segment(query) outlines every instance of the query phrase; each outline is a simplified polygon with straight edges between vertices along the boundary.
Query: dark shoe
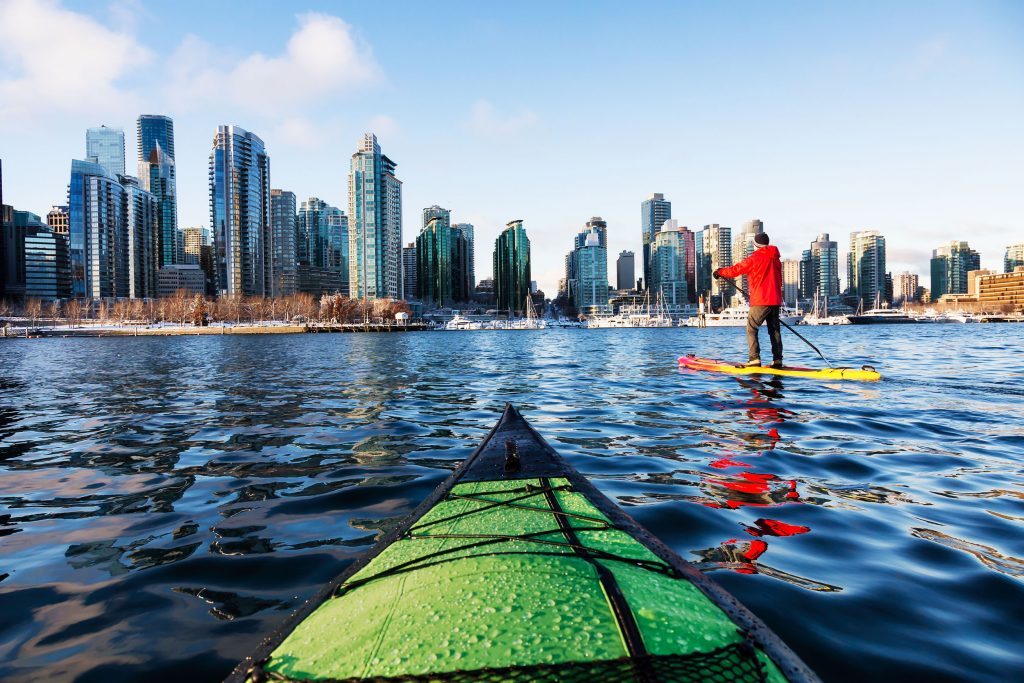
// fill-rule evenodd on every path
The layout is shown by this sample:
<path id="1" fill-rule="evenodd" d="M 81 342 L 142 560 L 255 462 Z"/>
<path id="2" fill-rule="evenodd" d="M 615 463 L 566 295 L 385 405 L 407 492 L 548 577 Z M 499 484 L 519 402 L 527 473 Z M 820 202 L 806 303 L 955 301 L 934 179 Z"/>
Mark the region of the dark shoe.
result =
<path id="1" fill-rule="evenodd" d="M 752 359 L 740 367 L 761 367 L 762 365 L 760 359 Z"/>
<path id="2" fill-rule="evenodd" d="M 771 365 L 770 367 L 776 369 L 783 369 L 784 365 L 782 360 L 774 360 Z"/>

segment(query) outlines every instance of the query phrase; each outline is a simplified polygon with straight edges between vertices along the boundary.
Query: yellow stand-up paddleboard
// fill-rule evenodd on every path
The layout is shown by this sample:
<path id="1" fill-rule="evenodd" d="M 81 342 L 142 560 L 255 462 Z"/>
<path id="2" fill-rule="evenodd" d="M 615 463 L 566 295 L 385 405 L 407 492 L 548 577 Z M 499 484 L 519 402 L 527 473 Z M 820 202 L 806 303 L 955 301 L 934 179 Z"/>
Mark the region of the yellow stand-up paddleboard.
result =
<path id="1" fill-rule="evenodd" d="M 701 358 L 691 355 L 678 358 L 679 365 L 689 369 L 740 375 L 762 374 L 782 376 L 788 376 L 835 380 L 876 381 L 881 379 L 881 375 L 872 366 L 863 366 L 859 369 L 842 367 L 817 369 L 797 367 L 774 368 L 766 366 L 747 366 L 710 359 Z"/>

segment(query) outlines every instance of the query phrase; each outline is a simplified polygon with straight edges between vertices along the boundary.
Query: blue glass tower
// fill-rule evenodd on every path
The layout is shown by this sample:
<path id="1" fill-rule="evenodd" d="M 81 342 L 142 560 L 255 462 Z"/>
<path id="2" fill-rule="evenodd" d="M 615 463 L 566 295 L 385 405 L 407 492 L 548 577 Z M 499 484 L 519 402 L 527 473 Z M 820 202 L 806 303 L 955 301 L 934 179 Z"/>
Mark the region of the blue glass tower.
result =
<path id="1" fill-rule="evenodd" d="M 137 133 L 139 176 L 142 188 L 152 193 L 157 198 L 158 241 L 155 247 L 159 257 L 159 267 L 184 262 L 184 254 L 178 254 L 176 187 L 173 122 L 169 117 L 158 115 L 140 115 L 137 121 Z"/>
<path id="2" fill-rule="evenodd" d="M 88 160 L 99 164 L 112 176 L 125 175 L 125 141 L 123 129 L 101 126 L 87 129 L 86 138 L 86 155 Z"/>
<path id="3" fill-rule="evenodd" d="M 217 288 L 220 293 L 233 296 L 242 295 L 274 296 L 273 255 L 269 158 L 262 139 L 238 126 L 218 126 L 209 160 L 209 180 L 211 221 L 215 245 L 215 268 L 217 275 Z"/>

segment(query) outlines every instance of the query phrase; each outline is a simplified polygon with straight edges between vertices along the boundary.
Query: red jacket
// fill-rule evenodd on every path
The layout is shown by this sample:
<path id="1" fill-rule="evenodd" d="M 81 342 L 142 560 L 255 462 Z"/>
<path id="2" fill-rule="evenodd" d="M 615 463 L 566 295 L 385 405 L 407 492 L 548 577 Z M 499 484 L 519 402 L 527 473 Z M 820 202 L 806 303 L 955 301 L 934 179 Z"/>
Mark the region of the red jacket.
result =
<path id="1" fill-rule="evenodd" d="M 779 306 L 783 304 L 783 296 L 782 267 L 779 250 L 774 246 L 768 245 L 757 248 L 752 255 L 734 266 L 721 268 L 718 273 L 724 277 L 733 278 L 743 275 L 748 275 L 750 306 Z"/>

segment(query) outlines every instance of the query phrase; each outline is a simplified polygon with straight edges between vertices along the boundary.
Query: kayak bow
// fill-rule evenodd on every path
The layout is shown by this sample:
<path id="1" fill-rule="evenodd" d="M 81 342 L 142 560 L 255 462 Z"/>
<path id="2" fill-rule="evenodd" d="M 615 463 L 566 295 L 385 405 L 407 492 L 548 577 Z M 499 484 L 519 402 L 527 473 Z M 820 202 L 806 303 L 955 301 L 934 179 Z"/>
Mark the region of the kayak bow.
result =
<path id="1" fill-rule="evenodd" d="M 817 677 L 760 621 L 727 592 L 647 532 L 558 455 L 509 403 L 501 418 L 482 443 L 408 518 L 289 618 L 232 672 L 229 681 L 303 680 L 454 681 L 614 680 L 639 682 L 721 680 L 760 681 L 818 681 Z"/>

